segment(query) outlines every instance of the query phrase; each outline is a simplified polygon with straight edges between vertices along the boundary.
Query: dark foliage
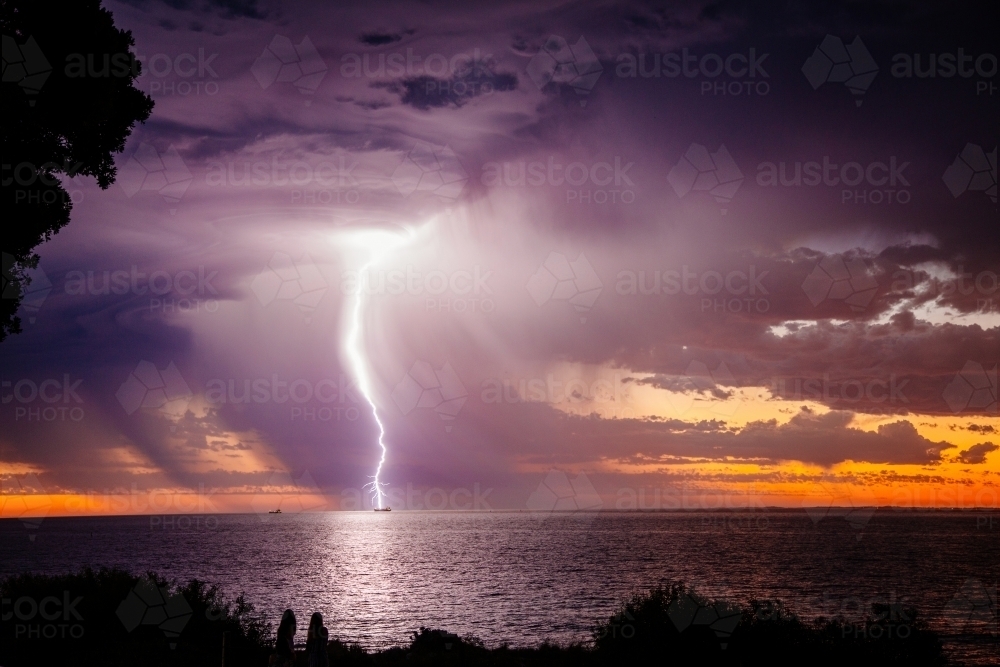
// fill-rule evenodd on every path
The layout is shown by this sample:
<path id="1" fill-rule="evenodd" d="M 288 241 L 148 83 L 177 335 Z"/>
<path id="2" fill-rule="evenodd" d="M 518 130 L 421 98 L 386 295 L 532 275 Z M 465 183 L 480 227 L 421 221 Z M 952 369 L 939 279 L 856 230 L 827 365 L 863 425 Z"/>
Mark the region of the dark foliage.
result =
<path id="1" fill-rule="evenodd" d="M 68 224 L 72 203 L 59 178 L 80 175 L 94 177 L 103 189 L 115 180 L 114 154 L 122 151 L 135 123 L 147 120 L 153 107 L 152 99 L 132 85 L 141 70 L 130 49 L 135 44 L 130 32 L 116 29 L 110 12 L 101 8 L 99 0 L 80 0 L 54 5 L 45 2 L 1 0 L 0 25 L 2 29 L 5 66 L 2 102 L 3 117 L 2 130 L 3 160 L 2 191 L 5 226 L 3 246 L 3 294 L 0 303 L 0 340 L 21 329 L 16 314 L 26 283 L 25 271 L 38 265 L 34 248 Z"/>
<path id="2" fill-rule="evenodd" d="M 867 664 L 938 667 L 945 664 L 940 639 L 918 618 L 916 609 L 900 606 L 874 605 L 865 619 L 855 624 L 845 619 L 818 619 L 812 623 L 804 623 L 777 601 L 752 601 L 745 608 L 728 602 L 706 600 L 678 584 L 633 597 L 615 615 L 594 630 L 594 642 L 599 664 L 654 664 L 662 664 L 666 655 L 677 664 L 715 666 L 742 666 L 808 665 L 815 667 Z"/>
<path id="3" fill-rule="evenodd" d="M 358 667 L 432 666 L 455 667 L 467 665 L 535 667 L 637 665 L 756 666 L 904 665 L 938 667 L 945 664 L 939 638 L 925 627 L 912 608 L 875 605 L 864 622 L 853 624 L 844 619 L 819 619 L 811 623 L 802 622 L 779 602 L 752 601 L 746 606 L 704 599 L 678 584 L 631 597 L 614 615 L 594 628 L 592 645 L 485 648 L 478 639 L 421 627 L 408 646 L 373 652 L 334 639 L 327 645 L 331 665 Z M 227 666 L 266 667 L 274 643 L 272 629 L 241 596 L 229 603 L 216 588 L 195 580 L 180 588 L 151 573 L 141 578 L 120 570 L 83 571 L 79 574 L 56 577 L 23 575 L 0 582 L 6 619 L 0 627 L 0 652 L 7 667 L 56 664 L 79 665 L 221 665 L 224 636 Z M 160 590 L 166 603 L 164 615 L 148 614 L 145 606 L 137 617 L 126 602 L 142 585 Z M 24 596 L 40 606 L 44 598 L 52 598 L 45 611 L 55 620 L 17 618 L 31 611 L 31 603 L 17 603 Z M 296 657 L 296 667 L 308 665 L 303 651 Z M 35 636 L 27 635 L 26 625 L 36 626 Z M 58 636 L 46 639 L 43 633 L 55 631 Z M 183 621 L 172 627 L 170 617 Z M 163 628 L 179 630 L 172 635 Z"/>
<path id="4" fill-rule="evenodd" d="M 6 600 L 0 622 L 0 654 L 6 667 L 53 665 L 107 666 L 112 667 L 131 665 L 167 666 L 182 665 L 218 667 L 221 661 L 224 634 L 230 663 L 241 665 L 265 665 L 272 646 L 271 629 L 242 596 L 233 601 L 225 600 L 217 588 L 196 580 L 180 588 L 150 572 L 143 578 L 118 569 L 94 571 L 87 569 L 78 574 L 59 576 L 23 575 L 9 578 L 0 583 L 0 597 Z M 169 594 L 165 617 L 174 616 L 181 631 L 172 637 L 163 630 L 155 609 L 147 615 L 148 607 L 141 608 L 138 615 L 123 604 L 139 585 L 150 585 Z M 129 632 L 122 618 L 134 624 Z"/>

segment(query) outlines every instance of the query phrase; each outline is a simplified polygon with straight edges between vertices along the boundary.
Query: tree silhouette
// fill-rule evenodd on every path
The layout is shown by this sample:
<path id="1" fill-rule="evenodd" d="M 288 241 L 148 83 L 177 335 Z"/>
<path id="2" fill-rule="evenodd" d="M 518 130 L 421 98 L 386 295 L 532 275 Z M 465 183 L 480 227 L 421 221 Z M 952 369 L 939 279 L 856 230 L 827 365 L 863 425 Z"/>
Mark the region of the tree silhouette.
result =
<path id="1" fill-rule="evenodd" d="M 111 12 L 101 7 L 99 0 L 77 0 L 56 5 L 32 0 L 0 1 L 3 64 L 2 187 L 6 222 L 3 246 L 3 281 L 0 305 L 0 341 L 21 329 L 16 313 L 29 279 L 25 272 L 37 266 L 39 257 L 33 250 L 68 223 L 73 203 L 59 179 L 79 175 L 93 176 L 104 190 L 115 180 L 114 153 L 121 152 L 136 122 L 145 122 L 153 109 L 153 100 L 133 85 L 141 66 L 130 49 L 135 43 L 130 31 L 116 29 Z"/>

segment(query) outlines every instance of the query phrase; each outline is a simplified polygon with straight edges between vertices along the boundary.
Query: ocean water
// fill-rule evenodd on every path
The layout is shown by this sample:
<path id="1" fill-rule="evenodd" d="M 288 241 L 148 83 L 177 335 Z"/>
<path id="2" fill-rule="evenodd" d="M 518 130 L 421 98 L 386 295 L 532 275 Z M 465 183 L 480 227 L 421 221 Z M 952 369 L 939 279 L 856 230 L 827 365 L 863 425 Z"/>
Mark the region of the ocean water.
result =
<path id="1" fill-rule="evenodd" d="M 490 647 L 504 643 L 517 646 L 586 641 L 594 624 L 612 614 L 624 596 L 670 581 L 684 581 L 705 595 L 745 601 L 752 597 L 779 599 L 801 617 L 842 615 L 858 620 L 874 601 L 913 605 L 944 638 L 947 652 L 957 664 L 997 664 L 996 588 L 1000 567 L 1000 515 L 983 513 L 881 511 L 871 514 L 817 516 L 798 511 L 654 513 L 538 514 L 499 511 L 486 513 L 434 512 L 339 512 L 306 514 L 157 517 L 48 518 L 36 526 L 10 520 L 0 521 L 0 576 L 29 571 L 58 574 L 85 567 L 120 566 L 138 573 L 151 570 L 181 581 L 196 577 L 219 585 L 231 598 L 242 591 L 276 626 L 281 610 L 291 606 L 300 618 L 321 610 L 332 635 L 373 648 L 407 643 L 410 632 L 424 626 L 477 636 Z"/>

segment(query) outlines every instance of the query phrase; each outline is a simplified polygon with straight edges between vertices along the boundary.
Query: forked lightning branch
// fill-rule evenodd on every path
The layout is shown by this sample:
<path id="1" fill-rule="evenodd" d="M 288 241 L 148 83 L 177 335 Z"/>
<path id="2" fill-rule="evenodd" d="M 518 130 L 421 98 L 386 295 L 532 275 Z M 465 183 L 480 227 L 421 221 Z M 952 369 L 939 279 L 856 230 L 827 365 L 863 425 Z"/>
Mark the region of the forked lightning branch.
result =
<path id="1" fill-rule="evenodd" d="M 379 509 L 383 509 L 384 500 L 386 496 L 381 476 L 387 453 L 385 441 L 385 427 L 379 415 L 373 392 L 373 385 L 371 371 L 366 361 L 363 319 L 367 296 L 365 290 L 356 290 L 353 299 L 349 300 L 348 329 L 345 339 L 345 352 L 351 369 L 357 380 L 357 387 L 371 408 L 372 415 L 379 429 L 378 443 L 380 456 L 372 480 L 366 487 L 371 492 L 373 504 Z M 412 238 L 412 234 L 405 236 L 381 230 L 366 230 L 356 232 L 349 237 L 348 244 L 359 247 L 366 261 L 357 273 L 364 274 L 373 268 L 390 253 Z"/>

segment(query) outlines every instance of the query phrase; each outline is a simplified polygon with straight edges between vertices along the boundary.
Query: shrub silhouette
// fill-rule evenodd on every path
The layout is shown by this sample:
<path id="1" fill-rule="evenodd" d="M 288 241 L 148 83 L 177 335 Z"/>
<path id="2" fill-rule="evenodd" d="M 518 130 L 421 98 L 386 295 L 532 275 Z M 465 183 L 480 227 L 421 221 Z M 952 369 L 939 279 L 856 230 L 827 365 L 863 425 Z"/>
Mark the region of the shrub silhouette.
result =
<path id="1" fill-rule="evenodd" d="M 370 652 L 357 645 L 334 639 L 328 645 L 330 664 L 344 667 L 503 666 L 534 667 L 550 666 L 675 665 L 752 667 L 869 665 L 937 667 L 945 664 L 939 639 L 919 619 L 915 609 L 894 605 L 874 605 L 865 620 L 853 624 L 842 617 L 803 622 L 778 601 L 752 600 L 745 605 L 706 599 L 678 583 L 631 596 L 606 620 L 594 626 L 590 645 L 486 648 L 477 638 L 424 627 L 413 633 L 409 646 Z M 151 572 L 142 577 L 118 569 L 88 570 L 65 576 L 19 575 L 0 581 L 0 594 L 6 600 L 3 614 L 12 616 L 0 624 L 0 644 L 4 667 L 32 667 L 49 664 L 119 666 L 221 665 L 224 635 L 227 667 L 265 667 L 274 644 L 273 629 L 242 596 L 228 601 L 217 588 L 196 580 L 180 587 Z M 124 616 L 133 629 L 130 633 L 118 611 L 140 583 L 147 597 L 183 597 L 184 605 L 145 616 L 146 607 L 132 606 Z M 177 622 L 169 627 L 179 631 L 168 637 L 160 621 L 171 617 Z M 49 597 L 45 610 L 51 621 L 30 613 Z M 305 652 L 298 652 L 295 665 L 307 665 Z M 27 626 L 36 626 L 35 636 L 28 635 Z"/>
<path id="2" fill-rule="evenodd" d="M 803 623 L 779 601 L 751 600 L 750 605 L 740 608 L 738 624 L 711 623 L 716 618 L 726 619 L 725 610 L 735 608 L 729 602 L 707 600 L 677 583 L 633 596 L 609 619 L 596 627 L 593 634 L 595 652 L 600 664 L 636 663 L 679 664 L 704 666 L 803 665 L 818 667 L 858 664 L 900 665 L 935 667 L 946 664 L 939 638 L 918 617 L 916 608 L 875 604 L 861 623 L 852 623 L 842 618 L 831 619 L 821 618 L 811 623 Z M 679 608 L 694 601 L 702 612 L 701 618 L 679 613 Z M 724 613 L 709 611 L 721 607 Z"/>
<path id="3" fill-rule="evenodd" d="M 227 657 L 232 664 L 267 664 L 272 630 L 241 595 L 233 601 L 226 600 L 217 588 L 195 580 L 180 588 L 152 572 L 140 577 L 119 569 L 85 570 L 78 574 L 51 576 L 25 574 L 5 579 L 0 585 L 0 595 L 11 602 L 4 615 L 11 614 L 0 626 L 0 639 L 3 645 L 3 664 L 7 667 L 47 665 L 51 664 L 129 666 L 138 664 L 155 666 L 202 665 L 216 667 L 221 664 L 223 634 L 227 633 Z M 178 636 L 170 638 L 156 625 L 139 624 L 129 633 L 117 613 L 120 605 L 143 579 L 182 597 L 192 611 Z M 59 617 L 49 621 L 38 612 L 26 619 L 42 600 L 53 597 L 59 604 L 50 601 L 46 607 L 49 617 L 59 611 Z M 65 613 L 67 599 L 73 608 Z"/>

